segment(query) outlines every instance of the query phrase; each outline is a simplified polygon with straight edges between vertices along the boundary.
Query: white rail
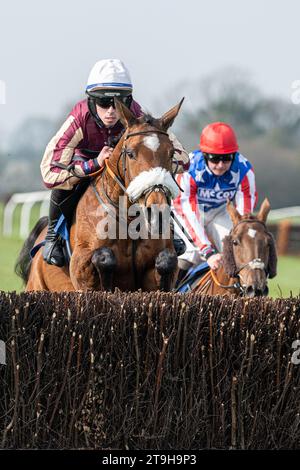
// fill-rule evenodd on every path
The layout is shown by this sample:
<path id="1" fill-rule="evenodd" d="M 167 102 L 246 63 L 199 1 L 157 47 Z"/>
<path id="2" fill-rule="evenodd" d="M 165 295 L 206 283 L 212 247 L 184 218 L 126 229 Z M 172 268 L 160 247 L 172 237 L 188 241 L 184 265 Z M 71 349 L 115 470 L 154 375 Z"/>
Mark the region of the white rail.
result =
<path id="1" fill-rule="evenodd" d="M 28 235 L 30 230 L 30 217 L 32 208 L 35 203 L 41 203 L 40 210 L 40 217 L 48 214 L 50 197 L 51 191 L 35 191 L 37 192 L 21 193 L 17 193 L 13 194 L 6 205 L 4 209 L 3 228 L 3 235 L 7 236 L 11 236 L 13 232 L 13 217 L 14 211 L 18 204 L 22 204 L 23 205 L 21 210 L 19 234 L 21 238 L 25 239 Z"/>
<path id="2" fill-rule="evenodd" d="M 278 209 L 272 210 L 270 211 L 268 219 L 273 221 L 282 219 L 287 218 L 296 217 L 300 217 L 300 206 L 292 206 L 294 207 L 289 207 Z"/>

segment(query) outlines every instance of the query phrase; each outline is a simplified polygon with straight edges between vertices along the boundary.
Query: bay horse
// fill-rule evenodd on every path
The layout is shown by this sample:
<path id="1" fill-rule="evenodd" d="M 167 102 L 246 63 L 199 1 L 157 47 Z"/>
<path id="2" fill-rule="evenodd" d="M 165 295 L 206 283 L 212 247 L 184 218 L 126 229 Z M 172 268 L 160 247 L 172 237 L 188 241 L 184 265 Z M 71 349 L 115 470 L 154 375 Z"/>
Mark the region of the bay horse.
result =
<path id="1" fill-rule="evenodd" d="M 227 210 L 232 220 L 233 226 L 229 235 L 224 238 L 223 243 L 223 253 L 222 266 L 216 271 L 210 270 L 200 279 L 195 280 L 190 286 L 192 291 L 205 294 L 214 295 L 244 295 L 249 297 L 262 296 L 268 295 L 268 289 L 267 280 L 276 276 L 277 262 L 276 246 L 272 234 L 267 230 L 266 223 L 267 217 L 270 210 L 270 205 L 267 198 L 263 202 L 257 215 L 248 214 L 241 216 L 233 204 L 229 200 L 227 203 Z"/>
<path id="2" fill-rule="evenodd" d="M 108 219 L 113 216 L 111 208 L 115 209 L 116 218 L 123 221 L 127 229 L 132 219 L 120 216 L 119 205 L 119 196 L 124 196 L 129 208 L 136 203 L 145 213 L 155 205 L 161 207 L 170 206 L 171 201 L 178 193 L 179 189 L 172 172 L 174 148 L 167 131 L 174 121 L 182 105 L 183 99 L 157 120 L 148 114 L 137 119 L 128 108 L 116 100 L 115 105 L 125 130 L 108 161 L 106 159 L 104 170 L 92 179 L 90 184 L 78 204 L 70 232 L 70 242 L 72 254 L 69 266 L 61 268 L 46 263 L 43 259 L 41 248 L 31 261 L 30 254 L 31 248 L 45 239 L 47 228 L 47 218 L 40 219 L 25 242 L 16 265 L 16 270 L 26 283 L 26 291 L 46 290 L 50 291 L 99 290 L 111 290 L 116 287 L 124 291 L 140 289 L 147 291 L 161 289 L 166 291 L 171 290 L 176 280 L 178 270 L 176 254 L 173 245 L 172 237 L 166 238 L 122 239 L 118 226 L 115 237 L 103 239 L 99 238 L 98 225 L 109 212 Z"/>

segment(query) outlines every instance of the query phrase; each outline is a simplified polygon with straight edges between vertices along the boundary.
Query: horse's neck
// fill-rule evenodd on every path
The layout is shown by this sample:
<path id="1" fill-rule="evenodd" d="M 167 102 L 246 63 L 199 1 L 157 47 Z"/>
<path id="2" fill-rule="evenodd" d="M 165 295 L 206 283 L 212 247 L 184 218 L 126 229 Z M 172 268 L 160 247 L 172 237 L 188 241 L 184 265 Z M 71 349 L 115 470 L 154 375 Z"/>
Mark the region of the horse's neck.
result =
<path id="1" fill-rule="evenodd" d="M 106 169 L 104 172 L 100 174 L 96 180 L 96 186 L 98 191 L 102 193 L 102 188 L 103 188 L 107 196 L 117 204 L 120 196 L 124 195 L 124 192 L 117 182 L 112 177 Z M 108 160 L 109 167 L 114 174 L 119 178 L 124 179 L 122 163 L 119 165 L 118 164 L 123 145 L 124 137 L 122 137 L 114 149 L 111 156 Z"/>
<path id="2" fill-rule="evenodd" d="M 122 177 L 124 180 L 124 175 L 122 174 L 123 168 L 118 165 L 124 142 L 124 133 L 123 135 L 114 149 L 109 159 L 108 163 L 113 172 L 117 175 Z M 119 175 L 119 170 L 121 173 L 121 175 Z M 120 161 L 121 165 L 122 165 L 122 161 Z M 119 166 L 120 168 L 117 167 Z"/>
<path id="3" fill-rule="evenodd" d="M 229 286 L 233 285 L 236 281 L 236 279 L 234 278 L 229 277 L 229 276 L 224 270 L 223 266 L 222 266 L 216 270 L 215 275 L 219 283 L 224 286 Z M 209 294 L 220 294 L 224 295 L 224 294 L 228 295 L 237 293 L 238 292 L 234 289 L 227 289 L 217 285 L 214 281 L 211 284 Z"/>
<path id="4" fill-rule="evenodd" d="M 224 285 L 230 285 L 234 284 L 235 280 L 236 279 L 231 278 L 224 270 L 224 266 L 220 266 L 216 272 L 219 282 Z"/>

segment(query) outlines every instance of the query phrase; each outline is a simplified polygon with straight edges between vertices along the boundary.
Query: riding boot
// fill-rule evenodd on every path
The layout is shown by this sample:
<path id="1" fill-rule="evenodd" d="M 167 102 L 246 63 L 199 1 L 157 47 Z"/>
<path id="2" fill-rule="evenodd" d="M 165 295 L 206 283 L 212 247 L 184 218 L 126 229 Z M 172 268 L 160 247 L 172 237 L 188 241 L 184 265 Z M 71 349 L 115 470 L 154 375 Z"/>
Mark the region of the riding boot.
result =
<path id="1" fill-rule="evenodd" d="M 47 234 L 45 238 L 45 245 L 43 251 L 43 257 L 45 261 L 49 264 L 54 265 L 60 267 L 64 266 L 66 261 L 64 256 L 61 236 L 55 232 L 55 228 L 59 218 L 62 214 L 60 209 L 60 205 L 66 198 L 70 193 L 70 191 L 56 189 L 51 191 L 50 205 L 49 216 L 48 229 Z"/>

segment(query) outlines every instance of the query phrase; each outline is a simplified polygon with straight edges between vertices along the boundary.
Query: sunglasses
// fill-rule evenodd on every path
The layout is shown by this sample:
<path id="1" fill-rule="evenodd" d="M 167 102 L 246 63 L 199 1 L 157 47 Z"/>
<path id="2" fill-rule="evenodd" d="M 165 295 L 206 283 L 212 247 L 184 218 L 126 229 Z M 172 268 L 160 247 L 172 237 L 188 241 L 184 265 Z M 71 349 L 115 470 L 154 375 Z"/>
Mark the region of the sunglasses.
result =
<path id="1" fill-rule="evenodd" d="M 234 157 L 234 154 L 218 155 L 220 154 L 207 154 L 207 157 L 210 162 L 214 164 L 216 164 L 220 162 L 221 161 L 225 163 L 232 162 Z"/>
<path id="2" fill-rule="evenodd" d="M 115 109 L 114 97 L 112 96 L 102 96 L 104 97 L 99 97 L 95 98 L 96 104 L 102 108 L 107 109 L 111 106 Z M 122 102 L 125 106 L 129 108 L 132 102 L 132 98 L 131 94 L 126 96 L 117 96 L 118 100 Z"/>

